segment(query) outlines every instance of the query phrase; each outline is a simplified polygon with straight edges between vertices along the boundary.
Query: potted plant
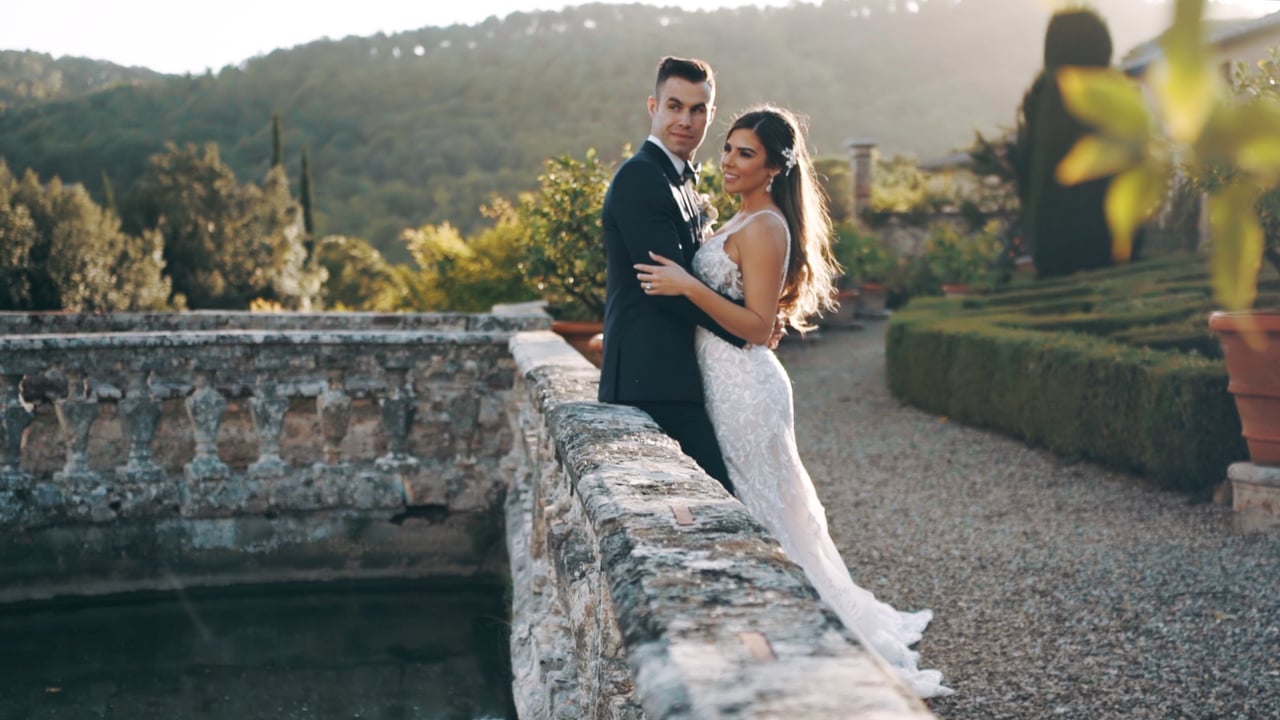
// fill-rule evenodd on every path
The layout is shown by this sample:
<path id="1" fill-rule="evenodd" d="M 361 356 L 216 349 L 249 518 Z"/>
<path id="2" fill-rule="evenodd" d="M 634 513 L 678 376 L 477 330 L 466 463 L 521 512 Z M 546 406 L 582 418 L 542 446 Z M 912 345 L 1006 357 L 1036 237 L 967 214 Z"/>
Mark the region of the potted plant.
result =
<path id="1" fill-rule="evenodd" d="M 999 237 L 999 222 L 992 220 L 977 232 L 963 233 L 950 223 L 943 222 L 932 224 L 923 255 L 923 260 L 931 275 L 940 282 L 942 292 L 950 298 L 989 290 L 993 284 L 995 267 L 1003 250 Z"/>
<path id="2" fill-rule="evenodd" d="M 840 285 L 838 298 L 842 306 L 850 301 L 856 303 L 856 314 L 865 317 L 879 317 L 884 314 L 887 292 L 887 282 L 894 266 L 889 252 L 877 234 L 863 232 L 851 223 L 841 223 L 835 229 L 836 241 L 834 249 L 837 260 L 844 270 Z"/>
<path id="3" fill-rule="evenodd" d="M 1108 223 L 1113 234 L 1113 257 L 1128 260 L 1134 230 L 1158 208 L 1171 178 L 1180 171 L 1203 181 L 1207 193 L 1211 274 L 1215 300 L 1225 311 L 1211 315 L 1210 326 L 1222 340 L 1229 379 L 1255 465 L 1280 464 L 1280 356 L 1274 355 L 1280 342 L 1280 312 L 1251 308 L 1256 300 L 1258 275 L 1264 258 L 1280 269 L 1280 238 L 1276 233 L 1277 187 L 1280 183 L 1280 99 L 1275 57 L 1260 66 L 1265 76 L 1252 83 L 1238 74 L 1236 92 L 1228 91 L 1204 37 L 1203 0 L 1177 0 L 1173 24 L 1160 40 L 1164 58 L 1150 72 L 1158 113 L 1149 112 L 1139 85 L 1115 69 L 1063 68 L 1057 76 L 1065 104 L 1074 115 L 1094 128 L 1094 133 L 1079 140 L 1057 168 L 1058 179 L 1066 184 L 1114 174 L 1106 199 Z M 1276 472 L 1271 494 L 1280 499 L 1280 471 Z"/>
<path id="4" fill-rule="evenodd" d="M 520 199 L 517 214 L 525 233 L 519 255 L 519 268 L 528 281 L 543 294 L 553 318 L 553 329 L 578 350 L 598 364 L 601 358 L 591 348 L 591 339 L 602 332 L 605 300 L 606 262 L 602 239 L 601 210 L 613 169 L 611 164 L 602 162 L 593 148 L 580 160 L 566 154 L 545 160 L 537 191 Z"/>

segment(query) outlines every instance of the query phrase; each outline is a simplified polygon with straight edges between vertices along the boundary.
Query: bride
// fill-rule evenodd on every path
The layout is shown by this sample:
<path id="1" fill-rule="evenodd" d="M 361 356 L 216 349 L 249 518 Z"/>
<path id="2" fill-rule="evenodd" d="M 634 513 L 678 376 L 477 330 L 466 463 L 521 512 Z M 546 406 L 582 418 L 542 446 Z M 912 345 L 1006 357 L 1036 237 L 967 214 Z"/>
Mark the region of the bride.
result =
<path id="1" fill-rule="evenodd" d="M 740 197 L 740 211 L 702 245 L 693 259 L 694 277 L 673 261 L 651 253 L 654 264 L 635 264 L 644 292 L 653 295 L 685 295 L 725 329 L 752 344 L 740 349 L 699 327 L 695 342 L 708 411 L 736 493 L 754 517 L 769 529 L 860 643 L 883 657 L 921 698 L 950 694 L 938 671 L 918 669 L 918 654 L 913 650 L 933 612 L 900 613 L 854 583 L 828 531 L 825 511 L 799 456 L 794 436 L 792 387 L 787 372 L 767 346 L 779 313 L 794 327 L 807 329 L 806 319 L 830 306 L 836 267 L 830 252 L 830 223 L 796 117 L 785 109 L 764 105 L 741 114 L 731 126 L 720 157 L 724 190 Z M 745 301 L 738 305 L 718 293 Z"/>

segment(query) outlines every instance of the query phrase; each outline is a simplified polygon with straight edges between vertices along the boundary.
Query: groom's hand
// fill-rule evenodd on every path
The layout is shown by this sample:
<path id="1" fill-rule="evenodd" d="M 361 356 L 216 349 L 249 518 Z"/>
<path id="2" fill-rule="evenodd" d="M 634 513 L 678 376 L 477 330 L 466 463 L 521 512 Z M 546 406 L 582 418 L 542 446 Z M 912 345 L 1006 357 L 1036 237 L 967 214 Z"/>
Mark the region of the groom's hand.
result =
<path id="1" fill-rule="evenodd" d="M 783 315 L 779 314 L 776 318 L 770 338 L 767 345 L 771 351 L 777 348 L 782 338 L 786 333 L 786 323 Z"/>

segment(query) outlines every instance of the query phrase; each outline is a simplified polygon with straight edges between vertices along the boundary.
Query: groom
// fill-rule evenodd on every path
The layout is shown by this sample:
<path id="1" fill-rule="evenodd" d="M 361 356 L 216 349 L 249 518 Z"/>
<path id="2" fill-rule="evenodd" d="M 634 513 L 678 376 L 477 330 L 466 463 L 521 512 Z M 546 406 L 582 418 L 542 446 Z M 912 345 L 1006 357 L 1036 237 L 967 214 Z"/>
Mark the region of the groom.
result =
<path id="1" fill-rule="evenodd" d="M 727 332 L 683 296 L 646 296 L 637 279 L 634 263 L 651 262 L 650 252 L 678 261 L 688 269 L 702 239 L 703 222 L 694 185 L 697 173 L 690 160 L 704 139 L 714 112 L 715 83 L 712 68 L 702 60 L 665 57 L 659 63 L 654 95 L 647 99 L 652 133 L 637 153 L 618 168 L 604 200 L 602 219 L 607 262 L 607 289 L 604 328 L 604 352 L 598 400 L 634 406 L 646 412 L 710 475 L 732 492 L 733 488 L 704 405 L 702 384 L 694 346 L 694 331 L 699 324 L 741 348 L 745 342 Z"/>

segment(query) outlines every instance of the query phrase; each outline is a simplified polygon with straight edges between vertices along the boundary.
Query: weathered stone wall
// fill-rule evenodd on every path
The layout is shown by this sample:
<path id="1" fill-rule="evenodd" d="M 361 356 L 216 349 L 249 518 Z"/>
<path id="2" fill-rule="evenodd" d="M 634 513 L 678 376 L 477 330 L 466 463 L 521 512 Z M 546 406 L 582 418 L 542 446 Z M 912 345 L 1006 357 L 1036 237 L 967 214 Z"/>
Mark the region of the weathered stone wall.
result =
<path id="1" fill-rule="evenodd" d="M 126 316 L 33 315 L 27 328 L 44 332 L 0 335 L 0 600 L 200 585 L 360 577 L 458 577 L 505 574 L 500 511 L 506 480 L 501 464 L 512 446 L 503 406 L 515 371 L 506 345 L 514 330 L 549 325 L 547 316 L 302 316 L 213 313 L 134 317 L 133 330 Z M 209 317 L 228 326 L 268 329 L 205 330 Z M 310 322 L 330 329 L 349 321 L 354 329 L 305 330 Z M 11 314 L 9 331 L 23 329 Z"/>
<path id="2" fill-rule="evenodd" d="M 508 550 L 513 582 L 512 652 L 517 707 L 523 720 L 550 718 L 807 718 L 929 718 L 930 714 L 879 659 L 865 651 L 822 604 L 800 570 L 743 507 L 690 460 L 639 410 L 594 402 L 598 372 L 550 332 L 518 333 L 511 345 L 519 376 L 508 407 L 516 440 L 506 505 Z"/>

